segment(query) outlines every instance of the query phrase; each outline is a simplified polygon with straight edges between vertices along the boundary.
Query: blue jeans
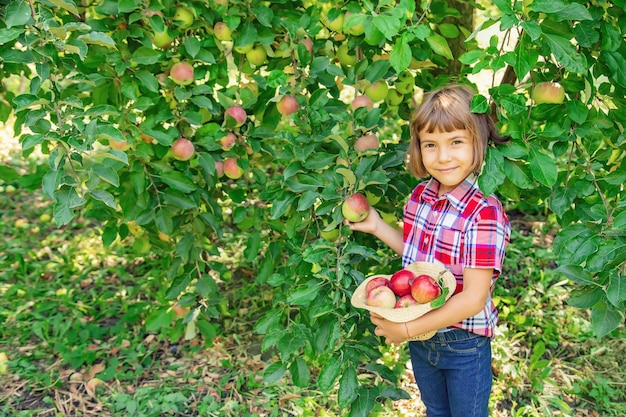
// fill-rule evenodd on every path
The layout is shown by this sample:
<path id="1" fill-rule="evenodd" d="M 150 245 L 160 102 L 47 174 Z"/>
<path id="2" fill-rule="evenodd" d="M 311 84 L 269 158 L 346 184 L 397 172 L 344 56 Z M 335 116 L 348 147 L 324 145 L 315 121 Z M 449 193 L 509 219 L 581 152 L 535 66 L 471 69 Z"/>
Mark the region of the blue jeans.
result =
<path id="1" fill-rule="evenodd" d="M 491 339 L 460 329 L 453 329 L 446 332 L 438 332 L 430 340 L 409 342 L 409 346 L 414 375 L 424 403 L 427 409 L 427 417 L 489 417 L 488 406 L 492 382 L 491 357 Z"/>

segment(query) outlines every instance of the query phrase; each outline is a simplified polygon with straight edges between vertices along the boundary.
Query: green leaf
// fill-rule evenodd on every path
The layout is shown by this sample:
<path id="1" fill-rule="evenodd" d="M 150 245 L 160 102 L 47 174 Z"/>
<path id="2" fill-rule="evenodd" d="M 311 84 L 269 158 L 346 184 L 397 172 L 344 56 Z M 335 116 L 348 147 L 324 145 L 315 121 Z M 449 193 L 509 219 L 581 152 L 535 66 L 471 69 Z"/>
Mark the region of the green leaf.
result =
<path id="1" fill-rule="evenodd" d="M 526 36 L 522 36 L 519 41 L 514 51 L 515 61 L 513 66 L 517 77 L 517 79 L 524 79 L 526 76 L 537 63 L 539 55 L 538 52 L 532 42 Z"/>
<path id="2" fill-rule="evenodd" d="M 321 287 L 317 282 L 309 281 L 303 286 L 298 287 L 296 290 L 287 297 L 287 302 L 294 305 L 307 305 L 311 303 L 317 296 L 321 289 Z"/>
<path id="3" fill-rule="evenodd" d="M 585 56 L 579 53 L 569 39 L 560 36 L 547 33 L 543 33 L 543 37 L 547 40 L 549 47 L 557 61 L 564 66 L 566 70 L 577 73 L 585 73 L 587 69 L 587 64 Z"/>
<path id="4" fill-rule="evenodd" d="M 189 254 L 192 248 L 195 241 L 194 234 L 188 232 L 177 242 L 176 247 L 176 252 L 185 264 L 189 259 Z"/>
<path id="5" fill-rule="evenodd" d="M 77 38 L 88 44 L 90 44 L 107 47 L 111 49 L 117 49 L 115 42 L 110 36 L 104 33 L 100 32 L 91 32 L 80 36 Z"/>
<path id="6" fill-rule="evenodd" d="M 366 417 L 370 416 L 370 412 L 374 407 L 381 390 L 379 386 L 370 387 L 366 386 L 361 386 L 358 392 L 358 396 L 354 402 L 352 403 L 348 417 Z"/>
<path id="7" fill-rule="evenodd" d="M 171 187 L 184 193 L 189 193 L 196 190 L 197 186 L 193 180 L 187 176 L 177 171 L 166 171 L 161 174 L 160 177 L 162 181 Z"/>
<path id="8" fill-rule="evenodd" d="M 266 382 L 271 383 L 269 384 L 276 382 L 282 378 L 287 370 L 286 365 L 281 362 L 275 362 L 266 367 L 263 374 Z"/>
<path id="9" fill-rule="evenodd" d="M 161 58 L 161 52 L 145 46 L 141 46 L 134 51 L 132 55 L 132 60 L 139 64 L 144 65 L 150 65 L 155 64 L 159 62 Z"/>
<path id="10" fill-rule="evenodd" d="M 373 21 L 376 28 L 382 32 L 386 39 L 390 40 L 394 39 L 401 29 L 404 23 L 403 18 L 402 12 L 398 13 L 398 9 L 394 10 L 392 7 L 391 9 L 386 9 L 385 12 L 376 17 Z"/>
<path id="11" fill-rule="evenodd" d="M 567 277 L 573 282 L 578 284 L 589 285 L 596 285 L 591 274 L 582 267 L 578 265 L 562 265 L 557 268 L 557 272 L 561 273 Z"/>
<path id="12" fill-rule="evenodd" d="M 184 47 L 187 52 L 191 57 L 195 58 L 199 52 L 201 48 L 201 45 L 199 40 L 195 37 L 186 37 L 183 42 Z"/>
<path id="13" fill-rule="evenodd" d="M 411 47 L 410 46 L 406 34 L 404 34 L 395 40 L 396 41 L 390 55 L 390 61 L 391 65 L 397 73 L 399 73 L 406 69 L 410 65 L 412 57 Z"/>
<path id="14" fill-rule="evenodd" d="M 95 199 L 101 201 L 109 207 L 115 209 L 117 208 L 117 206 L 114 198 L 112 194 L 104 190 L 96 189 L 98 190 L 95 190 L 91 191 L 91 196 Z"/>
<path id="15" fill-rule="evenodd" d="M 16 39 L 23 33 L 24 33 L 25 29 L 21 27 L 17 28 L 1 28 L 0 31 L 0 45 L 3 44 L 7 43 Z"/>
<path id="16" fill-rule="evenodd" d="M 139 1 L 135 0 L 120 0 L 118 3 L 118 9 L 120 13 L 129 13 L 139 8 L 141 4 Z"/>
<path id="17" fill-rule="evenodd" d="M 4 22 L 7 28 L 10 28 L 18 26 L 23 26 L 30 22 L 31 22 L 31 11 L 28 2 L 21 0 L 17 0 L 19 1 L 14 1 L 7 5 L 5 11 L 4 15 L 5 17 Z"/>
<path id="18" fill-rule="evenodd" d="M 195 289 L 201 297 L 205 297 L 214 296 L 219 293 L 219 288 L 213 277 L 207 274 L 203 274 L 196 284 Z"/>
<path id="19" fill-rule="evenodd" d="M 169 326 L 173 318 L 173 312 L 167 308 L 157 308 L 152 311 L 146 319 L 145 322 L 146 330 L 150 332 L 155 332 L 159 331 L 163 327 Z"/>
<path id="20" fill-rule="evenodd" d="M 532 188 L 532 182 L 526 173 L 522 168 L 521 163 L 504 159 L 504 171 L 508 179 L 516 186 L 523 189 L 527 189 Z"/>
<path id="21" fill-rule="evenodd" d="M 450 60 L 454 60 L 452 52 L 445 38 L 438 34 L 433 33 L 427 37 L 426 40 L 431 49 L 437 54 L 442 56 Z"/>
<path id="22" fill-rule="evenodd" d="M 19 178 L 20 176 L 17 171 L 10 167 L 4 165 L 0 165 L 0 180 L 2 180 L 5 182 L 11 182 Z"/>
<path id="23" fill-rule="evenodd" d="M 257 230 L 255 230 L 249 234 L 244 252 L 244 257 L 247 262 L 252 262 L 259 257 L 259 252 L 261 240 L 261 233 Z"/>
<path id="24" fill-rule="evenodd" d="M 157 78 L 151 72 L 143 70 L 135 72 L 135 75 L 140 82 L 140 86 L 144 87 L 150 91 L 157 93 L 159 90 L 159 84 Z"/>
<path id="25" fill-rule="evenodd" d="M 339 376 L 342 371 L 342 368 L 340 358 L 337 356 L 330 356 L 325 362 L 319 374 L 317 384 L 321 391 L 325 393 L 331 390 L 334 386 L 335 382 Z"/>
<path id="26" fill-rule="evenodd" d="M 549 156 L 544 153 L 534 144 L 530 148 L 530 161 L 531 172 L 534 178 L 542 184 L 548 187 L 552 187 L 556 182 L 558 172 L 557 174 L 556 162 Z"/>
<path id="27" fill-rule="evenodd" d="M 614 308 L 606 303 L 600 302 L 593 307 L 591 313 L 592 327 L 595 335 L 600 338 L 606 335 L 618 327 L 622 322 L 624 320 L 623 313 Z"/>
<path id="28" fill-rule="evenodd" d="M 167 291 L 166 295 L 166 299 L 173 300 L 177 298 L 189 285 L 192 279 L 192 273 L 184 273 L 181 275 L 179 275 L 174 278 L 170 286 Z"/>
<path id="29" fill-rule="evenodd" d="M 292 379 L 295 386 L 302 388 L 308 386 L 310 379 L 310 371 L 305 361 L 302 358 L 298 357 L 294 360 L 289 368 Z"/>
<path id="30" fill-rule="evenodd" d="M 609 284 L 606 290 L 607 298 L 613 306 L 619 307 L 620 302 L 626 300 L 626 276 L 625 276 L 616 272 L 611 275 Z"/>
<path id="31" fill-rule="evenodd" d="M 504 180 L 505 178 L 504 167 L 504 158 L 497 148 L 488 147 L 487 150 L 485 163 L 481 174 L 479 177 L 479 186 L 485 195 L 491 195 Z"/>
<path id="32" fill-rule="evenodd" d="M 79 16 L 79 12 L 77 7 L 73 0 L 47 0 L 51 3 L 62 9 L 66 10 L 75 16 Z"/>
<path id="33" fill-rule="evenodd" d="M 483 114 L 481 113 L 486 113 L 489 109 L 489 104 L 487 98 L 485 97 L 481 94 L 477 94 L 472 98 L 471 105 L 471 111 L 474 113 Z"/>
<path id="34" fill-rule="evenodd" d="M 583 103 L 579 101 L 568 101 L 566 104 L 567 109 L 569 118 L 576 123 L 580 124 L 584 123 L 587 119 L 589 111 L 588 107 Z"/>
<path id="35" fill-rule="evenodd" d="M 356 400 L 358 393 L 358 383 L 356 371 L 354 366 L 350 365 L 345 368 L 340 379 L 339 391 L 338 389 L 337 397 L 338 405 L 342 408 L 347 408 Z"/>
<path id="36" fill-rule="evenodd" d="M 123 142 L 127 140 L 124 135 L 120 130 L 113 126 L 108 124 L 106 125 L 98 125 L 96 129 L 97 135 L 97 139 L 101 139 L 112 140 L 118 142 Z"/>
<path id="37" fill-rule="evenodd" d="M 282 311 L 276 309 L 272 309 L 259 318 L 259 320 L 255 323 L 254 328 L 255 332 L 262 335 L 266 334 L 274 328 L 280 321 L 282 317 Z"/>
<path id="38" fill-rule="evenodd" d="M 63 187 L 62 189 L 55 191 L 54 196 L 56 203 L 53 209 L 53 217 L 57 226 L 62 226 L 68 224 L 74 216 L 73 208 L 74 209 L 85 204 L 86 200 L 79 196 L 73 187 Z"/>
<path id="39" fill-rule="evenodd" d="M 610 71 L 610 77 L 623 87 L 626 87 L 626 58 L 618 51 L 603 51 L 600 56 L 600 61 L 605 63 Z"/>
<path id="40" fill-rule="evenodd" d="M 94 164 L 92 167 L 94 173 L 103 180 L 116 187 L 119 187 L 120 183 L 119 181 L 119 177 L 116 171 L 110 167 L 103 164 Z"/>

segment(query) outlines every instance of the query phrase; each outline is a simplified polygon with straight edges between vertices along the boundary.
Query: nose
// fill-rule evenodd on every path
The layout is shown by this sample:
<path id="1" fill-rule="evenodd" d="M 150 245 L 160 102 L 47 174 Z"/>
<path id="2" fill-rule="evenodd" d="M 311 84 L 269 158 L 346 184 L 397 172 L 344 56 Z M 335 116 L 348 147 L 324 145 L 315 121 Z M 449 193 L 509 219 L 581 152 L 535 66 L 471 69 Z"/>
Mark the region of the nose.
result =
<path id="1" fill-rule="evenodd" d="M 452 154 L 450 150 L 447 146 L 440 146 L 439 148 L 439 152 L 438 156 L 440 161 L 445 162 L 451 160 L 451 154 Z"/>

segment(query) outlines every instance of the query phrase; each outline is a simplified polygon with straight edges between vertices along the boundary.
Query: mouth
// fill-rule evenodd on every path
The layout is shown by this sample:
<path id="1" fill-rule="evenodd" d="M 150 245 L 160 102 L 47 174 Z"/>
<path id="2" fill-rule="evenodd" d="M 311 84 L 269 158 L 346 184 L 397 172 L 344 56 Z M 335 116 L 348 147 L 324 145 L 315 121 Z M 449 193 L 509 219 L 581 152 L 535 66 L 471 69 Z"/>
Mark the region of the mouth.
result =
<path id="1" fill-rule="evenodd" d="M 445 174 L 450 173 L 456 170 L 456 167 L 453 167 L 449 168 L 444 168 L 438 169 L 439 172 Z"/>

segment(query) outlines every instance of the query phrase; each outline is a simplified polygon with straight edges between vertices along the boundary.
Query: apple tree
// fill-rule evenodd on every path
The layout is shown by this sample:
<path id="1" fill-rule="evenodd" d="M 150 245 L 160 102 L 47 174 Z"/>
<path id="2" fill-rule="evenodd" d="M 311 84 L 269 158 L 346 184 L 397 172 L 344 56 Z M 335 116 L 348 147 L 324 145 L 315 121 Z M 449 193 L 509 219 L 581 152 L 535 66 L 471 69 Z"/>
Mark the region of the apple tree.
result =
<path id="1" fill-rule="evenodd" d="M 277 360 L 264 371 L 269 383 L 288 376 L 294 384 L 336 394 L 338 406 L 356 416 L 368 414 L 379 397 L 399 398 L 407 394 L 396 388 L 396 373 L 376 361 L 382 356 L 367 316 L 349 306 L 351 292 L 367 275 L 397 270 L 400 262 L 379 241 L 343 227 L 342 201 L 356 192 L 363 193 L 390 224 L 398 225 L 404 200 L 417 182 L 404 168 L 410 113 L 422 92 L 450 82 L 470 82 L 479 88 L 472 111 L 492 113 L 511 144 L 489 150 L 480 184 L 486 192 L 497 192 L 520 212 L 550 212 L 563 228 L 553 242 L 561 273 L 575 284 L 570 303 L 591 310 L 595 334 L 605 336 L 623 322 L 626 299 L 626 237 L 624 136 L 626 76 L 625 3 L 557 0 L 492 1 L 480 14 L 475 30 L 465 28 L 466 16 L 444 1 L 420 2 L 397 0 L 331 2 L 308 0 L 123 1 L 13 0 L 5 2 L 0 25 L 0 69 L 3 79 L 23 79 L 23 92 L 2 88 L 0 119 L 12 117 L 25 157 L 37 150 L 46 156 L 48 167 L 40 173 L 42 190 L 54 203 L 53 217 L 59 227 L 82 215 L 99 223 L 105 245 L 121 240 L 153 255 L 166 268 L 164 301 L 145 317 L 149 330 L 162 331 L 174 303 L 191 308 L 183 320 L 185 337 L 211 339 L 225 330 L 220 324 L 224 286 L 232 279 L 233 265 L 223 256 L 225 250 L 253 275 L 251 285 L 272 295 L 271 305 L 254 327 L 263 336 L 262 349 L 277 351 Z"/>

